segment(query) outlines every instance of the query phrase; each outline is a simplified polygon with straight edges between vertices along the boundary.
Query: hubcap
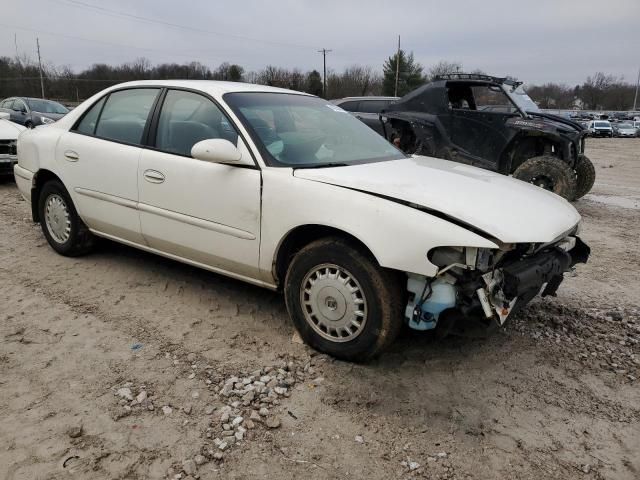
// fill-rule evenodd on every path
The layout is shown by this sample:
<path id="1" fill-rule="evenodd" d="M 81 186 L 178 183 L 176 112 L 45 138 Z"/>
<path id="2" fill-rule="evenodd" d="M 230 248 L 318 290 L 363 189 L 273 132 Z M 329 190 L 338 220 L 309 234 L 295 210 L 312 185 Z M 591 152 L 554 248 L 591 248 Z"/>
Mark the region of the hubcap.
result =
<path id="1" fill-rule="evenodd" d="M 324 338 L 334 342 L 345 342 L 355 339 L 363 331 L 367 318 L 367 304 L 361 287 L 357 280 L 346 270 L 334 264 L 322 264 L 309 271 L 303 280 L 300 295 L 300 299 L 305 319 L 314 330 Z"/>
<path id="2" fill-rule="evenodd" d="M 47 198 L 45 204 L 45 222 L 49 233 L 56 243 L 64 244 L 69 239 L 71 230 L 71 221 L 69 211 L 65 201 L 59 194 L 50 194 Z"/>

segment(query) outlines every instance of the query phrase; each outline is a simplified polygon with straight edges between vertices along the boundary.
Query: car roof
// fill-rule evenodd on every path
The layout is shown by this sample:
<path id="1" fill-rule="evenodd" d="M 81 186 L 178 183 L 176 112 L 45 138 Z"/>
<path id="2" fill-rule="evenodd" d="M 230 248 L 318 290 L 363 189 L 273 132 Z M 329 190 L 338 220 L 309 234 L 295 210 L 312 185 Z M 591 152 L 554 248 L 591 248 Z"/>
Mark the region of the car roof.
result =
<path id="1" fill-rule="evenodd" d="M 335 102 L 352 101 L 369 100 L 389 100 L 394 101 L 399 99 L 401 97 L 387 96 L 354 96 L 350 97 L 345 97 L 333 100 L 330 101 Z"/>
<path id="2" fill-rule="evenodd" d="M 150 86 L 169 87 L 192 89 L 199 90 L 216 96 L 236 92 L 254 92 L 277 93 L 286 93 L 312 96 L 306 93 L 275 87 L 240 82 L 236 82 L 209 80 L 143 80 L 121 83 L 112 87 L 117 88 Z"/>

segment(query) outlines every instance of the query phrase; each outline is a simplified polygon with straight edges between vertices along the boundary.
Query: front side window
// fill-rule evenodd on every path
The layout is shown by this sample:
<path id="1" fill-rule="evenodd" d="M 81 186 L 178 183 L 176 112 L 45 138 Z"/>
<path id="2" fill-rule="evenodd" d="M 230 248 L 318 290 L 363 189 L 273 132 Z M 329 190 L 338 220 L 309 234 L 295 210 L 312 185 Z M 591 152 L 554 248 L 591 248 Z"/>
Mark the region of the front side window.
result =
<path id="1" fill-rule="evenodd" d="M 223 97 L 243 123 L 260 149 L 263 157 L 268 165 L 301 168 L 312 168 L 326 166 L 335 166 L 407 158 L 404 154 L 363 123 L 339 107 L 317 98 L 303 95 L 259 92 L 248 92 L 244 93 L 228 93 Z"/>
<path id="2" fill-rule="evenodd" d="M 377 114 L 389 104 L 389 102 L 384 100 L 364 100 L 360 102 L 360 112 L 365 113 L 373 113 Z"/>
<path id="3" fill-rule="evenodd" d="M 505 113 L 515 112 L 515 107 L 504 92 L 499 86 L 484 86 L 475 86 L 471 87 L 477 110 L 483 111 Z"/>
<path id="4" fill-rule="evenodd" d="M 204 96 L 192 92 L 176 90 L 169 90 L 164 100 L 158 123 L 156 136 L 155 147 L 160 150 L 167 152 L 185 156 L 191 156 L 191 147 L 200 141 L 207 139 L 226 139 L 235 145 L 237 144 L 238 134 L 217 105 Z"/>
<path id="5" fill-rule="evenodd" d="M 15 99 L 13 103 L 13 110 L 18 111 L 26 112 L 27 110 L 26 106 L 22 100 L 16 99 Z"/>
<path id="6" fill-rule="evenodd" d="M 144 130 L 149 114 L 159 90 L 155 88 L 139 88 L 117 91 L 109 94 L 95 129 L 95 135 L 102 138 L 130 144 L 141 144 Z"/>

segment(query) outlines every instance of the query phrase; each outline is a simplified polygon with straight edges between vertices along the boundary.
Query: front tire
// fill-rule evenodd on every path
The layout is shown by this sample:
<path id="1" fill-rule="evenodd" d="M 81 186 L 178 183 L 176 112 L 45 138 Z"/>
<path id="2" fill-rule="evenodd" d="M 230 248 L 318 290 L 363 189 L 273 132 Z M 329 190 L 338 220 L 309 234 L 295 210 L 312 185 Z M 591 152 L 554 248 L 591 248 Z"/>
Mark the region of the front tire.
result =
<path id="1" fill-rule="evenodd" d="M 93 246 L 95 238 L 80 218 L 67 191 L 61 182 L 52 179 L 43 186 L 39 196 L 38 204 L 40 223 L 45 237 L 52 248 L 58 253 L 65 256 L 77 256 L 87 253 Z"/>
<path id="2" fill-rule="evenodd" d="M 561 196 L 570 201 L 574 200 L 576 196 L 577 186 L 576 174 L 571 167 L 559 158 L 551 156 L 540 156 L 531 158 L 522 163 L 513 173 L 513 177 L 540 187 L 553 192 Z"/>
<path id="3" fill-rule="evenodd" d="M 378 355 L 395 340 L 403 324 L 402 308 L 403 296 L 400 280 L 391 272 L 380 267 L 374 259 L 364 253 L 350 242 L 340 238 L 331 237 L 314 241 L 299 251 L 290 264 L 285 280 L 285 298 L 288 311 L 298 331 L 305 342 L 317 350 L 347 361 L 365 361 Z"/>
<path id="4" fill-rule="evenodd" d="M 576 167 L 577 181 L 576 199 L 581 198 L 589 192 L 595 183 L 596 173 L 594 165 L 588 157 L 582 155 Z"/>

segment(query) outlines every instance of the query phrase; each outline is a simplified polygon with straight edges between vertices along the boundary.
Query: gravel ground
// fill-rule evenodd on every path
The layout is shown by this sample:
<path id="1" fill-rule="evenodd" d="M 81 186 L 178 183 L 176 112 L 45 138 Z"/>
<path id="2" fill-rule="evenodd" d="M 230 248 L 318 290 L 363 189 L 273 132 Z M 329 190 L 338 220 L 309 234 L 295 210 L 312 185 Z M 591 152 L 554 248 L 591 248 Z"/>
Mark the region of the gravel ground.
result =
<path id="1" fill-rule="evenodd" d="M 640 218 L 640 139 L 589 140 L 587 148 L 598 170 L 595 190 L 576 205 L 584 217 L 583 239 L 592 247 L 591 261 L 566 280 L 555 299 L 536 300 L 501 332 L 484 339 L 448 338 L 440 341 L 427 334 L 405 332 L 390 352 L 368 365 L 352 365 L 317 354 L 298 342 L 279 295 L 110 242 L 103 242 L 95 253 L 75 260 L 58 256 L 48 246 L 11 181 L 0 185 L 0 479 L 202 478 L 355 479 L 419 478 L 440 479 L 640 479 L 640 286 L 638 281 Z"/>

